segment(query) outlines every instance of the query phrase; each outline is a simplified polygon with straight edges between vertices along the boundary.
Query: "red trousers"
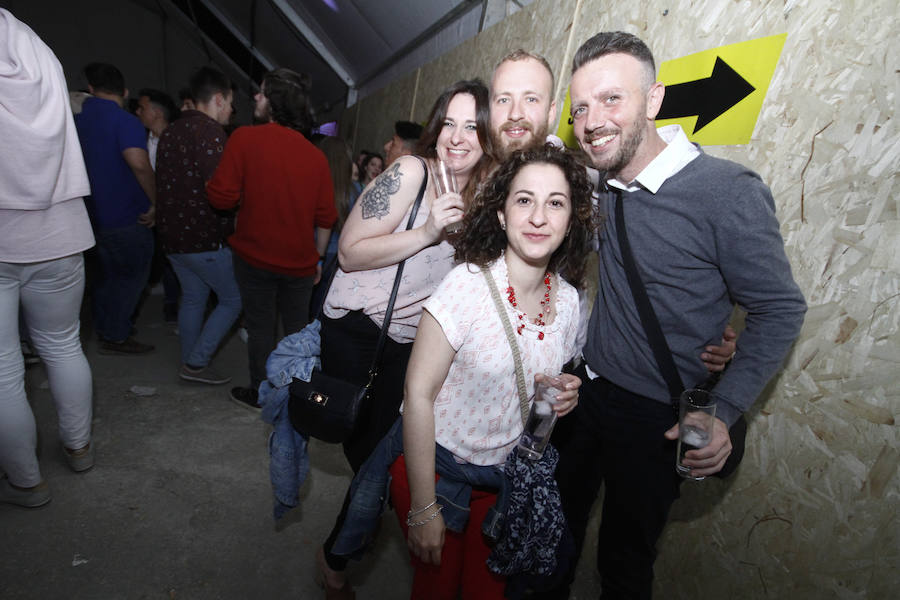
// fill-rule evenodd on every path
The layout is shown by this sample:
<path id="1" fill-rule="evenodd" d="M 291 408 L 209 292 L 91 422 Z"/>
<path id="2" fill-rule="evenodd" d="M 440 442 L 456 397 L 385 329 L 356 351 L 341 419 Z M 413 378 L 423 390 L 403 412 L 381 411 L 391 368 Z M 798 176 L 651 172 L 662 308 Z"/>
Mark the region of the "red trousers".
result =
<path id="1" fill-rule="evenodd" d="M 494 600 L 504 598 L 505 578 L 490 572 L 485 563 L 491 551 L 481 531 L 481 524 L 487 512 L 496 502 L 496 494 L 473 489 L 470 505 L 470 516 L 465 530 L 460 533 L 446 530 L 440 566 L 423 564 L 417 557 L 411 555 L 411 562 L 415 570 L 411 600 L 455 600 L 460 596 L 466 600 Z M 410 493 L 404 458 L 401 454 L 390 470 L 392 476 L 391 491 L 394 508 L 405 536 L 407 532 L 406 518 L 410 507 Z"/>

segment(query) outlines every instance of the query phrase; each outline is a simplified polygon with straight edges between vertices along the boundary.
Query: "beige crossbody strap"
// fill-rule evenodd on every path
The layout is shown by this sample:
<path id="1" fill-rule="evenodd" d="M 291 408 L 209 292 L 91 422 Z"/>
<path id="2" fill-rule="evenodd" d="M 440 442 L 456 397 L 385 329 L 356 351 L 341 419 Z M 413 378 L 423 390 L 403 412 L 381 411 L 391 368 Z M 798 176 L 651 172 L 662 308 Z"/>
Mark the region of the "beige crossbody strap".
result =
<path id="1" fill-rule="evenodd" d="M 519 347 L 516 341 L 513 330 L 494 279 L 488 269 L 482 268 L 481 271 L 489 286 L 494 303 L 504 327 L 514 360 L 518 393 L 520 402 L 520 408 L 523 427 L 525 427 L 527 422 L 529 411 L 529 404 L 527 396 L 525 379 L 524 374 Z"/>

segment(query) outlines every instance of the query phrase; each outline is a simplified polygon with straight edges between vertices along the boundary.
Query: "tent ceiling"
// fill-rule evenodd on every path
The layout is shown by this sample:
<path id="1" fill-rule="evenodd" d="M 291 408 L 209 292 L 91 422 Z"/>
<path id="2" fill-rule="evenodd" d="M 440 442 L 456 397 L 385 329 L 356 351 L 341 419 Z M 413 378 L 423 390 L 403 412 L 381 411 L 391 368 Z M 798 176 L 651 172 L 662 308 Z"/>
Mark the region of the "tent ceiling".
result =
<path id="1" fill-rule="evenodd" d="M 209 36 L 213 37 L 197 16 L 201 12 L 213 15 L 253 56 L 234 59 L 238 66 L 245 69 L 251 79 L 258 81 L 262 73 L 255 72 L 261 64 L 264 68 L 285 67 L 309 74 L 313 83 L 313 104 L 321 114 L 345 103 L 350 89 L 361 87 L 394 63 L 414 50 L 448 24 L 473 11 L 481 14 L 481 22 L 490 3 L 526 5 L 531 0 L 171 0 Z"/>

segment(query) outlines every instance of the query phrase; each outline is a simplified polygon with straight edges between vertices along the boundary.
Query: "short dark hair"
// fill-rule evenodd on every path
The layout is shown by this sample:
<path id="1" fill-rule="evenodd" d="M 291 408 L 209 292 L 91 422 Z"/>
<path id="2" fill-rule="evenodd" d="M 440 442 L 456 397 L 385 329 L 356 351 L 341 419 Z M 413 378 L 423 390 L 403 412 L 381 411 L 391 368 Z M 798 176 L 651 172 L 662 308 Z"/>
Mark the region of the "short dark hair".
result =
<path id="1" fill-rule="evenodd" d="M 311 83 L 308 75 L 298 73 L 286 68 L 279 68 L 265 74 L 263 78 L 263 93 L 268 100 L 271 118 L 274 122 L 298 131 L 308 138 L 313 124 L 309 92 Z"/>
<path id="2" fill-rule="evenodd" d="M 112 64 L 97 62 L 92 62 L 85 66 L 83 72 L 88 83 L 94 90 L 117 95 L 124 96 L 125 92 L 125 87 L 124 78 L 120 70 Z"/>
<path id="3" fill-rule="evenodd" d="M 189 80 L 189 97 L 196 103 L 208 103 L 216 93 L 221 93 L 225 98 L 232 90 L 232 85 L 230 79 L 223 73 L 217 69 L 207 66 L 203 66 L 196 71 Z"/>
<path id="4" fill-rule="evenodd" d="M 178 108 L 170 96 L 162 91 L 150 88 L 143 88 L 138 93 L 137 98 L 145 96 L 154 104 L 162 110 L 165 120 L 169 123 L 176 119 L 179 113 Z"/>
<path id="5" fill-rule="evenodd" d="M 639 38 L 632 34 L 620 31 L 600 32 L 589 39 L 579 47 L 573 59 L 572 74 L 586 64 L 603 56 L 617 53 L 630 55 L 645 66 L 645 84 L 647 88 L 654 83 L 656 76 L 655 62 L 652 53 L 647 45 Z"/>
<path id="6" fill-rule="evenodd" d="M 420 124 L 408 121 L 397 121 L 395 124 L 395 134 L 408 145 L 410 144 L 414 145 L 418 141 L 422 134 L 423 128 Z"/>
<path id="7" fill-rule="evenodd" d="M 584 166 L 573 152 L 547 144 L 513 152 L 485 183 L 472 207 L 465 216 L 462 231 L 453 243 L 456 249 L 455 260 L 485 267 L 500 257 L 507 246 L 507 235 L 501 226 L 497 214 L 503 211 L 509 194 L 512 181 L 522 168 L 530 164 L 549 164 L 560 168 L 570 188 L 569 193 L 572 210 L 569 229 L 562 243 L 552 255 L 547 269 L 552 272 L 559 272 L 576 288 L 583 286 L 587 259 L 592 249 L 592 243 L 599 221 L 592 199 L 592 186 Z"/>
<path id="8" fill-rule="evenodd" d="M 458 81 L 444 90 L 436 100 L 431 110 L 425 127 L 417 145 L 416 153 L 427 158 L 436 158 L 436 143 L 446 118 L 449 104 L 457 94 L 467 94 L 474 97 L 476 108 L 476 128 L 478 140 L 484 153 L 474 168 L 465 189 L 460 191 L 466 206 L 469 206 L 474 198 L 476 187 L 488 170 L 494 159 L 490 131 L 489 90 L 480 79 Z"/>
<path id="9" fill-rule="evenodd" d="M 178 93 L 179 101 L 183 102 L 187 99 L 193 101 L 194 97 L 190 88 L 189 87 L 185 87 L 180 89 Z"/>

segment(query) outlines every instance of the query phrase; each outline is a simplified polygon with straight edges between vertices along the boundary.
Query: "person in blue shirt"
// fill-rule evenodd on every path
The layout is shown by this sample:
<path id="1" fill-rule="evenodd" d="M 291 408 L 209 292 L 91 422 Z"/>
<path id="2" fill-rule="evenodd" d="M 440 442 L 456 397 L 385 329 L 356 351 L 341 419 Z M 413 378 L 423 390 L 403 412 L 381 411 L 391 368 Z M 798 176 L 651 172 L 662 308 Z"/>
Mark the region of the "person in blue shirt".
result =
<path id="1" fill-rule="evenodd" d="M 86 200 L 96 240 L 100 272 L 92 287 L 94 326 L 101 343 L 99 351 L 106 354 L 138 354 L 152 351 L 154 346 L 139 342 L 132 337 L 132 317 L 148 279 L 154 244 L 151 229 L 154 224 L 155 182 L 147 151 L 145 130 L 139 119 L 122 108 L 127 94 L 122 73 L 113 64 L 91 63 L 85 67 L 84 74 L 92 97 L 87 98 L 75 120 L 91 185 L 91 195 Z"/>

